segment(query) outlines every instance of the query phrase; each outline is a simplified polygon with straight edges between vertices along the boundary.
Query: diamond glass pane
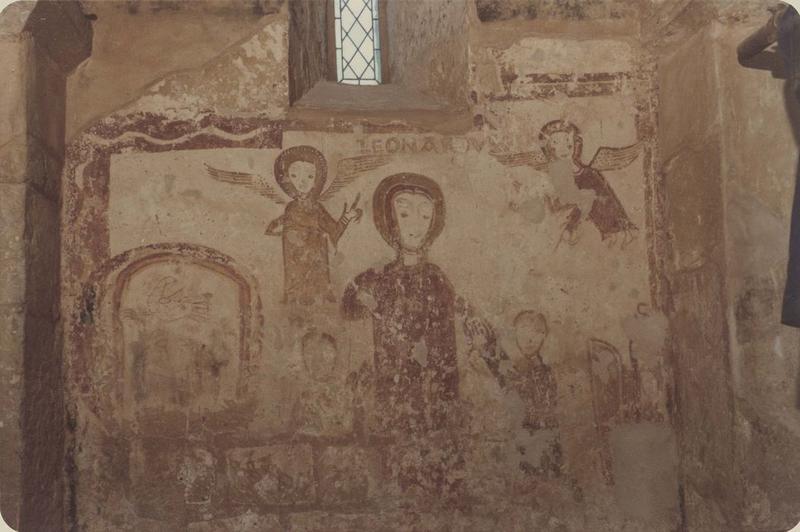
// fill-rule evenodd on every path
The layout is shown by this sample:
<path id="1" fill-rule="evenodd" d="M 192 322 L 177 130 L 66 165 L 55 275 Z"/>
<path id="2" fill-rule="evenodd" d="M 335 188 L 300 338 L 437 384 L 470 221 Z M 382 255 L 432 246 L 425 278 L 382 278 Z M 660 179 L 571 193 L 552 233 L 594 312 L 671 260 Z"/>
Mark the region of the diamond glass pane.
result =
<path id="1" fill-rule="evenodd" d="M 378 8 L 378 0 L 329 0 L 334 2 L 334 8 L 337 69 L 337 79 L 340 83 L 362 85 L 373 85 L 381 83 L 380 50 Z"/>

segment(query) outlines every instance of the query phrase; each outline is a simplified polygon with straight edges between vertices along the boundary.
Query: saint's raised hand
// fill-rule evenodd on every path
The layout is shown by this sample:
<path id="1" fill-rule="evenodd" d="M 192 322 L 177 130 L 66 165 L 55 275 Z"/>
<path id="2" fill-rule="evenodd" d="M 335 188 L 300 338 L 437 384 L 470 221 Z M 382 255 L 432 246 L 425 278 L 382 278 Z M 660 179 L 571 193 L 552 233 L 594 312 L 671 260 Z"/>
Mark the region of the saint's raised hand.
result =
<path id="1" fill-rule="evenodd" d="M 363 210 L 357 206 L 360 200 L 360 192 L 356 197 L 352 204 L 348 208 L 347 201 L 344 205 L 342 214 L 342 218 L 348 223 L 353 221 L 358 222 L 363 214 Z"/>

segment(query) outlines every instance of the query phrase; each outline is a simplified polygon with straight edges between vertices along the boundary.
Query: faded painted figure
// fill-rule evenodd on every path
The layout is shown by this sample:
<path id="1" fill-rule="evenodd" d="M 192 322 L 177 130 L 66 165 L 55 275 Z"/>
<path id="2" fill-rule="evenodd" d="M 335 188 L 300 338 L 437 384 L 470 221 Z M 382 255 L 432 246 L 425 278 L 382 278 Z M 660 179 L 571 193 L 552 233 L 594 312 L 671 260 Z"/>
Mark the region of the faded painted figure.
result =
<path id="1" fill-rule="evenodd" d="M 241 331 L 236 320 L 241 311 L 238 287 L 233 279 L 198 264 L 163 261 L 143 267 L 121 285 L 119 305 L 119 342 L 124 354 L 125 370 L 130 377 L 126 382 L 126 391 L 131 399 L 127 406 L 139 412 L 220 411 L 227 402 L 235 398 L 241 371 Z"/>
<path id="2" fill-rule="evenodd" d="M 546 170 L 551 177 L 554 190 L 554 196 L 546 198 L 549 211 L 555 214 L 566 213 L 561 239 L 571 245 L 577 243 L 579 226 L 584 219 L 590 221 L 600 233 L 602 240 L 613 243 L 619 240 L 622 247 L 630 243 L 637 228 L 627 214 L 621 202 L 601 171 L 616 170 L 629 166 L 639 155 L 640 143 L 621 148 L 600 147 L 588 165 L 582 162 L 583 139 L 577 126 L 565 120 L 553 120 L 542 127 L 540 134 L 541 150 L 511 154 L 493 154 L 497 160 L 507 166 L 531 166 L 539 170 Z"/>
<path id="3" fill-rule="evenodd" d="M 456 402 L 458 395 L 458 380 L 454 318 L 455 296 L 448 279 L 438 266 L 427 261 L 426 252 L 444 226 L 445 208 L 443 194 L 438 184 L 428 177 L 409 172 L 386 177 L 378 186 L 373 197 L 374 222 L 381 235 L 397 252 L 397 259 L 380 269 L 371 269 L 360 274 L 344 291 L 343 311 L 346 318 L 353 319 L 372 317 L 374 340 L 375 397 L 382 430 L 418 433 L 442 428 L 447 425 L 449 409 Z"/>
<path id="4" fill-rule="evenodd" d="M 270 222 L 264 234 L 282 237 L 284 268 L 284 302 L 305 305 L 323 301 L 335 301 L 330 289 L 329 255 L 329 244 L 336 245 L 350 223 L 359 221 L 363 211 L 358 207 L 359 195 L 350 206 L 345 202 L 341 215 L 335 220 L 322 204 L 367 171 L 380 167 L 388 162 L 388 155 L 361 156 L 339 160 L 336 177 L 326 190 L 327 164 L 322 152 L 310 146 L 296 146 L 283 150 L 274 163 L 274 178 L 284 193 L 291 198 L 282 215 Z M 222 170 L 206 165 L 207 172 L 215 180 L 236 185 L 242 185 L 280 205 L 286 204 L 285 200 L 262 176 L 241 172 Z"/>
<path id="5" fill-rule="evenodd" d="M 283 151 L 275 162 L 275 177 L 279 185 L 292 199 L 286 207 L 284 214 L 270 223 L 266 231 L 266 235 L 281 236 L 283 246 L 285 302 L 309 305 L 319 300 L 336 301 L 330 290 L 330 280 L 328 256 L 328 243 L 336 245 L 350 222 L 359 220 L 363 211 L 357 208 L 358 196 L 351 206 L 345 205 L 338 220 L 334 219 L 318 200 L 326 179 L 326 163 L 323 155 L 317 150 L 309 146 L 297 146 Z"/>
<path id="6" fill-rule="evenodd" d="M 335 337 L 325 332 L 311 330 L 304 335 L 301 341 L 303 365 L 309 378 L 300 395 L 295 401 L 292 412 L 293 425 L 298 433 L 316 436 L 340 436 L 349 432 L 352 425 L 352 387 L 345 382 L 346 377 L 340 369 L 347 365 L 339 351 Z"/>
<path id="7" fill-rule="evenodd" d="M 526 414 L 524 425 L 530 429 L 550 429 L 558 426 L 555 409 L 557 402 L 557 384 L 552 368 L 543 361 L 541 351 L 548 334 L 548 325 L 544 315 L 530 310 L 519 312 L 514 321 L 517 345 L 521 356 L 514 364 L 514 383 L 526 405 Z"/>
<path id="8" fill-rule="evenodd" d="M 520 462 L 521 469 L 531 478 L 557 478 L 561 476 L 563 464 L 558 420 L 556 412 L 558 393 L 555 375 L 551 367 L 545 363 L 541 353 L 549 332 L 545 315 L 532 310 L 524 310 L 515 317 L 514 324 L 517 347 L 521 356 L 515 360 L 511 380 L 512 385 L 517 391 L 525 407 L 525 417 L 523 425 L 530 435 L 530 443 L 537 442 L 532 446 L 542 450 L 537 460 Z"/>

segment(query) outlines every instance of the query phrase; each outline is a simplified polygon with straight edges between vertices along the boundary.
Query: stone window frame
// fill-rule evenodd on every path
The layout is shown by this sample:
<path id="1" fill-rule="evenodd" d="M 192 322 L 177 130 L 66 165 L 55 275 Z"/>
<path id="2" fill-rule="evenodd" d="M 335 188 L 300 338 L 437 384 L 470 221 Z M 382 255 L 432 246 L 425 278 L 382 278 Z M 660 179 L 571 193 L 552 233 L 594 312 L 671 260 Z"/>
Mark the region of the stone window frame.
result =
<path id="1" fill-rule="evenodd" d="M 465 6 L 463 14 L 463 31 L 458 32 L 459 40 L 454 46 L 457 61 L 450 77 L 453 86 L 443 86 L 440 80 L 423 79 L 418 76 L 419 71 L 443 39 L 450 39 L 455 35 L 433 36 L 412 51 L 401 49 L 402 43 L 396 41 L 407 33 L 412 36 L 425 31 L 415 26 L 419 21 L 408 13 L 414 12 L 413 3 L 399 2 L 390 4 L 388 0 L 378 0 L 381 47 L 381 83 L 358 85 L 337 82 L 335 39 L 334 0 L 293 0 L 289 2 L 288 63 L 289 101 L 288 119 L 323 125 L 330 119 L 353 120 L 375 119 L 383 121 L 402 120 L 430 130 L 466 131 L 472 124 L 466 92 L 460 93 L 452 87 L 457 84 L 465 90 L 469 75 L 466 60 L 469 22 Z"/>

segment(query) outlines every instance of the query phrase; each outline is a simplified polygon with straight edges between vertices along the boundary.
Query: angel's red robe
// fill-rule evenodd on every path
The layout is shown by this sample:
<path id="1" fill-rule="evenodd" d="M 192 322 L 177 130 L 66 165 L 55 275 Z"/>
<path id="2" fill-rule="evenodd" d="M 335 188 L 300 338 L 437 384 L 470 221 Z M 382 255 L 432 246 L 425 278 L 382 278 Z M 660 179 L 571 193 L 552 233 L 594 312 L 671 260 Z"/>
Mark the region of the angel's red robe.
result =
<path id="1" fill-rule="evenodd" d="M 575 183 L 578 188 L 584 190 L 591 190 L 595 192 L 596 196 L 587 217 L 597 228 L 601 234 L 603 240 L 616 233 L 638 229 L 629 218 L 617 196 L 603 175 L 598 171 L 589 166 L 582 166 L 581 170 L 574 175 Z M 572 208 L 565 229 L 570 233 L 575 231 L 582 217 L 582 211 L 576 206 Z"/>

